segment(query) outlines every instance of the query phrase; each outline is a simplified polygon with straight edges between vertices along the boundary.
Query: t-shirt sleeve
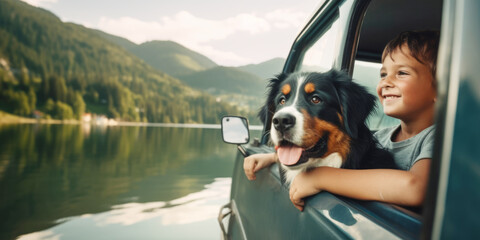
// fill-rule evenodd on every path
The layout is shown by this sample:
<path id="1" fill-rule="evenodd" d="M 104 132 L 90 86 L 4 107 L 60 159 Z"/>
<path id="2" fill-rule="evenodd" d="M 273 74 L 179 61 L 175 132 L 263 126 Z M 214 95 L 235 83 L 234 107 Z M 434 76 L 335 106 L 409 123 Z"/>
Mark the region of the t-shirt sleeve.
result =
<path id="1" fill-rule="evenodd" d="M 381 129 L 377 131 L 373 134 L 374 138 L 375 138 L 382 148 L 385 148 L 390 139 L 391 135 L 393 130 L 397 128 L 399 126 L 393 126 L 395 127 L 390 127 Z"/>
<path id="2" fill-rule="evenodd" d="M 418 155 L 414 160 L 411 165 L 412 166 L 417 162 L 422 159 L 431 159 L 433 156 L 433 151 L 435 136 L 435 134 L 434 127 L 431 131 L 430 130 L 422 143 L 421 147 L 420 152 Z"/>

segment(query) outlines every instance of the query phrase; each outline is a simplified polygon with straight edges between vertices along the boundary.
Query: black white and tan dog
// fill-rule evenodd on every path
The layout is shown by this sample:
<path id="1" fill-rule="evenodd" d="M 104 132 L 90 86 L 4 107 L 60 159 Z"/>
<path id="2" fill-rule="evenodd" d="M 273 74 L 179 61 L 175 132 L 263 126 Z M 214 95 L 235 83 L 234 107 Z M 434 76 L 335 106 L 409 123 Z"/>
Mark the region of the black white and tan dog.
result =
<path id="1" fill-rule="evenodd" d="M 270 80 L 266 104 L 260 111 L 259 116 L 267 125 L 271 125 L 270 138 L 275 147 L 280 164 L 285 173 L 284 177 L 287 182 L 291 182 L 298 173 L 320 166 L 355 169 L 370 168 L 395 168 L 392 157 L 389 152 L 380 148 L 366 124 L 367 117 L 375 109 L 375 96 L 367 92 L 365 88 L 357 84 L 346 74 L 340 71 L 331 70 L 325 73 L 309 72 L 301 72 L 289 74 L 281 74 Z"/>

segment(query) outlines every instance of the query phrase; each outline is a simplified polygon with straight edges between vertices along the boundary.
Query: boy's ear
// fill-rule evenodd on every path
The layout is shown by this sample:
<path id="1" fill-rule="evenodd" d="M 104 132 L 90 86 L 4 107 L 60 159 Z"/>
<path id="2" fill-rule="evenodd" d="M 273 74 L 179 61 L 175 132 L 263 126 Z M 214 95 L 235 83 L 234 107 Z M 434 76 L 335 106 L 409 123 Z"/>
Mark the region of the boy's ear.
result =
<path id="1" fill-rule="evenodd" d="M 359 131 L 359 127 L 366 126 L 366 120 L 369 114 L 374 110 L 376 97 L 371 94 L 362 86 L 356 83 L 345 73 L 337 71 L 332 72 L 335 88 L 337 92 L 338 98 L 341 108 L 345 130 L 352 138 L 358 138 Z"/>

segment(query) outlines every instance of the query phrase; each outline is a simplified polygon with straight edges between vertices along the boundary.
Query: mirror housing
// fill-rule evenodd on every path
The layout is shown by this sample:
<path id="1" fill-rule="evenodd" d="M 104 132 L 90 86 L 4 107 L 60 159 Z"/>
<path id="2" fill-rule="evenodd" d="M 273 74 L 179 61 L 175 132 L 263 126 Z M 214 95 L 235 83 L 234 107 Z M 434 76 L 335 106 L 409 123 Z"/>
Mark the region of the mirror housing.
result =
<path id="1" fill-rule="evenodd" d="M 250 135 L 249 137 L 248 121 L 246 118 L 238 116 L 224 116 L 221 121 L 222 137 L 224 142 L 234 144 L 245 144 L 249 142 Z"/>

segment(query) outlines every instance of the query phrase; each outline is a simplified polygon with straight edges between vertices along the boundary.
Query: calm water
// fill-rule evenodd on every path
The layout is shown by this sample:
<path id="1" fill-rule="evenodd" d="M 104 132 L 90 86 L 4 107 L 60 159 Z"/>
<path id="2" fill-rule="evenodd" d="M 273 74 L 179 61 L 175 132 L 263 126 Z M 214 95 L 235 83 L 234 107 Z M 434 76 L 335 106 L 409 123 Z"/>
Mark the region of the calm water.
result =
<path id="1" fill-rule="evenodd" d="M 0 239 L 210 239 L 220 239 L 220 231 L 216 219 L 220 206 L 228 202 L 233 164 L 236 147 L 222 143 L 219 129 L 176 128 L 154 127 L 102 127 L 74 125 L 0 125 Z"/>

